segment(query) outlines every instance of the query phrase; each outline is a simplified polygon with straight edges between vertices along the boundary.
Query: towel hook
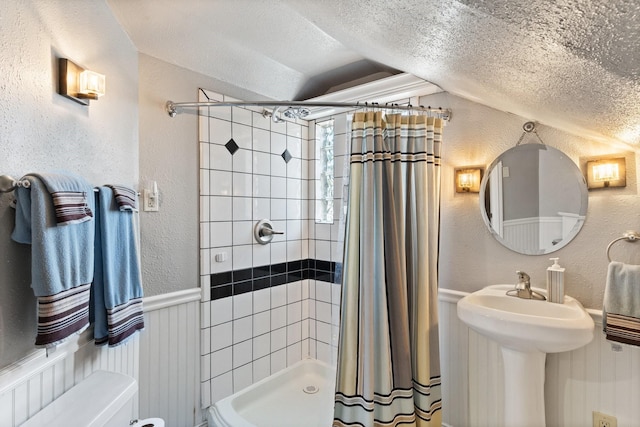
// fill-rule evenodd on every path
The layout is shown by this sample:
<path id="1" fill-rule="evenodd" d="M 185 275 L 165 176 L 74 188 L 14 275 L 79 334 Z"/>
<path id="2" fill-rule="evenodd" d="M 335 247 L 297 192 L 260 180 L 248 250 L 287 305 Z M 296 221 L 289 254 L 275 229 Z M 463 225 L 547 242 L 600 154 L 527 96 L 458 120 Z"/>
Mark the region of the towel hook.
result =
<path id="1" fill-rule="evenodd" d="M 625 232 L 622 237 L 617 238 L 610 242 L 610 244 L 608 245 L 606 253 L 607 253 L 607 257 L 610 263 L 612 261 L 610 255 L 610 250 L 614 243 L 615 243 L 621 240 L 626 240 L 633 243 L 634 242 L 640 240 L 640 233 L 639 233 L 635 231 L 631 230 Z"/>

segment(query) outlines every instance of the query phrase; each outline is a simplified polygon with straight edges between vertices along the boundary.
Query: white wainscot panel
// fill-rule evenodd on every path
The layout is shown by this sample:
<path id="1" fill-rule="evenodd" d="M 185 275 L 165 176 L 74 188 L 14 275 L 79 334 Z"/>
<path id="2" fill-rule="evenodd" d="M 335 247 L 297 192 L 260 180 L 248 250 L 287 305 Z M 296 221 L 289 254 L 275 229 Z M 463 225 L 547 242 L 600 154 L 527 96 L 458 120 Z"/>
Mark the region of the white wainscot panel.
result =
<path id="1" fill-rule="evenodd" d="M 442 384 L 443 414 L 443 425 L 454 427 L 463 427 L 469 425 L 468 406 L 468 391 L 469 387 L 468 370 L 469 330 L 463 322 L 457 318 L 457 301 L 467 294 L 455 291 L 440 289 L 439 294 L 439 321 L 440 353 Z"/>
<path id="2" fill-rule="evenodd" d="M 96 347 L 92 339 L 93 330 L 88 330 L 47 353 L 45 350 L 37 350 L 13 364 L 6 367 L 0 371 L 0 426 L 5 427 L 19 426 L 69 389 L 98 369 L 126 374 L 138 380 L 139 334 L 123 345 L 113 348 L 104 346 Z M 133 406 L 137 408 L 136 401 Z"/>
<path id="3" fill-rule="evenodd" d="M 145 321 L 145 330 L 140 339 L 140 378 L 139 382 L 140 418 L 158 417 L 164 419 L 167 426 L 183 426 L 190 427 L 200 424 L 204 417 L 200 408 L 201 391 L 200 380 L 200 288 L 182 291 L 150 297 L 144 299 Z"/>

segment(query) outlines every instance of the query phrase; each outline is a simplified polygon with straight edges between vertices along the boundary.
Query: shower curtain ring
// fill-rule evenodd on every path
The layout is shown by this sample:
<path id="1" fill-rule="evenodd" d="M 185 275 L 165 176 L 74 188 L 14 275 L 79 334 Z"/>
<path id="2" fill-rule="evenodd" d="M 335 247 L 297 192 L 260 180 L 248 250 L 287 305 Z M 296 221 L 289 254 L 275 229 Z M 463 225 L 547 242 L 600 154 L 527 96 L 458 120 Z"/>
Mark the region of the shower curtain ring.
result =
<path id="1" fill-rule="evenodd" d="M 285 120 L 278 116 L 279 109 L 283 107 L 280 106 L 276 106 L 278 107 L 275 107 L 272 113 L 272 121 L 275 123 L 280 123 L 285 122 L 283 121 Z"/>

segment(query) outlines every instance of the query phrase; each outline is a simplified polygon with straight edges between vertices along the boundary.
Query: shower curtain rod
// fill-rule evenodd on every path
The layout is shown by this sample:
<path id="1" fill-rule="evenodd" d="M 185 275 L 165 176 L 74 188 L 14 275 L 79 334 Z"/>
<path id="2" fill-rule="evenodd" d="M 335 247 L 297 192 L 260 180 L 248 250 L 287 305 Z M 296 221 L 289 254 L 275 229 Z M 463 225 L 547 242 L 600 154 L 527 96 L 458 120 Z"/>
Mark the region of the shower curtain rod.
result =
<path id="1" fill-rule="evenodd" d="M 389 103 L 384 104 L 363 102 L 350 103 L 346 102 L 325 102 L 303 101 L 269 101 L 229 102 L 206 101 L 204 102 L 175 102 L 168 100 L 165 105 L 166 110 L 170 117 L 174 117 L 182 111 L 178 110 L 184 108 L 189 108 L 233 106 L 247 106 L 274 107 L 273 112 L 263 111 L 263 116 L 271 115 L 274 121 L 282 121 L 282 119 L 277 117 L 278 109 L 285 107 L 289 107 L 282 113 L 291 118 L 305 118 L 310 112 L 307 107 L 357 108 L 376 109 L 385 109 L 407 111 L 415 111 L 433 113 L 437 115 L 442 119 L 446 121 L 450 121 L 452 116 L 452 110 L 448 108 L 436 108 L 420 106 L 404 105 Z"/>

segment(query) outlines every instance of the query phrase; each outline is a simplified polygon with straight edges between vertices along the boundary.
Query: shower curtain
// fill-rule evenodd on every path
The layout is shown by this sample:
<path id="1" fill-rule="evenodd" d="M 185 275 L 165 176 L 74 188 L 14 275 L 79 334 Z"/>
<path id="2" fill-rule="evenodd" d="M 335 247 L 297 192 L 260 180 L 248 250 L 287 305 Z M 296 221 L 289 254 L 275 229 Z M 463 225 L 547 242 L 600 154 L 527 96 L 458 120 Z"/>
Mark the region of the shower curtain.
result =
<path id="1" fill-rule="evenodd" d="M 439 219 L 441 119 L 423 116 L 387 115 L 385 119 L 380 112 L 355 113 L 352 125 L 348 206 L 346 222 L 342 288 L 341 319 L 333 426 L 385 427 L 390 426 L 441 426 L 441 402 L 437 307 L 437 271 Z"/>

